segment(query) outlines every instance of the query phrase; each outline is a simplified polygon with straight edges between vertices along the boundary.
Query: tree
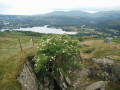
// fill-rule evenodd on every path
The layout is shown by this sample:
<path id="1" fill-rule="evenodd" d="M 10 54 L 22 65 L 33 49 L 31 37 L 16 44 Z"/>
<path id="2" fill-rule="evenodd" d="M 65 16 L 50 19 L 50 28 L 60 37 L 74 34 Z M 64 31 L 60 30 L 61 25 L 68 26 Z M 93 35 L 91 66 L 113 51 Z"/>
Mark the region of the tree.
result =
<path id="1" fill-rule="evenodd" d="M 64 75 L 67 75 L 69 68 L 74 65 L 75 58 L 76 54 L 77 56 L 79 52 L 79 45 L 77 40 L 72 40 L 69 36 L 65 35 L 53 35 L 51 36 L 42 38 L 42 41 L 41 39 L 40 44 L 38 48 L 37 47 L 37 51 L 36 55 L 33 60 L 35 62 L 34 67 L 34 69 L 37 74 L 44 75 L 50 75 L 55 78 L 59 73 L 61 69 L 64 73 Z"/>

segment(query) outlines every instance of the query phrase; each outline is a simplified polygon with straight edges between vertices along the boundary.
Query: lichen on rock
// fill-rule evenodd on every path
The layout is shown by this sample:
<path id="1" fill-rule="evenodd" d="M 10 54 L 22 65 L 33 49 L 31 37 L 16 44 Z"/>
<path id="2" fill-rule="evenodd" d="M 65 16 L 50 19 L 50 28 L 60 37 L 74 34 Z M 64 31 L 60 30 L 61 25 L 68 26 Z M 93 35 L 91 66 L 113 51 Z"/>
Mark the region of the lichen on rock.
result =
<path id="1" fill-rule="evenodd" d="M 18 79 L 22 86 L 22 89 L 25 90 L 38 90 L 38 82 L 35 74 L 32 67 L 31 66 L 28 60 L 26 63 L 24 63 L 22 71 L 19 76 Z"/>

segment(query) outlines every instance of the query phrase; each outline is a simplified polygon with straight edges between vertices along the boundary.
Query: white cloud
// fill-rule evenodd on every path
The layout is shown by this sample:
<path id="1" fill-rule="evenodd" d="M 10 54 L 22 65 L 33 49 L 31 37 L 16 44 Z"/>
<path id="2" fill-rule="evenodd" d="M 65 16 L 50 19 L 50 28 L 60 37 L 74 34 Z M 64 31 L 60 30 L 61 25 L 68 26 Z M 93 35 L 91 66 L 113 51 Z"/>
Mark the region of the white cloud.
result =
<path id="1" fill-rule="evenodd" d="M 12 7 L 13 8 L 9 10 L 8 13 L 11 14 L 36 14 L 44 13 L 53 11 L 53 9 L 67 9 L 82 8 L 104 8 L 102 7 L 109 8 L 107 7 L 111 8 L 116 6 L 120 6 L 120 0 L 0 0 L 0 4 L 1 2 Z"/>

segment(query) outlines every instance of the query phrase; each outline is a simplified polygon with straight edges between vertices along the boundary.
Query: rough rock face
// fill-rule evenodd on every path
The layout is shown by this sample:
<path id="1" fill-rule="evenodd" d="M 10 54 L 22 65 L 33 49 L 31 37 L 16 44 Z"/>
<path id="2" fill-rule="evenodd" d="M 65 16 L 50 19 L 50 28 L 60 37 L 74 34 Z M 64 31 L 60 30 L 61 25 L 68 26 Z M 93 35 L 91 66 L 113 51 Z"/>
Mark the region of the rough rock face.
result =
<path id="1" fill-rule="evenodd" d="M 43 78 L 42 76 L 42 80 L 39 85 L 39 90 L 54 90 L 54 83 L 52 79 L 48 76 L 44 76 Z"/>
<path id="2" fill-rule="evenodd" d="M 88 84 L 88 81 L 87 80 L 83 81 L 82 79 L 85 77 L 87 77 L 91 76 L 92 73 L 90 69 L 86 68 L 81 69 L 83 70 L 77 70 L 72 73 L 74 75 L 76 75 L 76 79 L 73 83 L 72 81 L 74 89 L 74 90 L 78 90 L 77 87 L 77 86 L 86 85 Z M 83 90 L 85 89 L 80 89 Z"/>
<path id="3" fill-rule="evenodd" d="M 99 73 L 98 75 L 101 79 L 108 80 L 108 79 L 115 82 L 120 82 L 120 65 L 118 64 L 114 64 L 116 65 L 106 65 L 105 67 L 105 64 L 102 68 L 103 72 Z"/>
<path id="4" fill-rule="evenodd" d="M 32 68 L 29 62 L 28 61 L 24 64 L 23 69 L 19 77 L 18 78 L 19 82 L 21 83 L 22 87 L 23 90 L 38 90 L 38 83 L 36 77 Z"/>
<path id="5" fill-rule="evenodd" d="M 50 76 L 46 76 L 42 77 L 42 80 L 38 81 L 31 65 L 31 62 L 30 61 L 26 61 L 26 63 L 24 63 L 22 71 L 18 78 L 18 79 L 22 86 L 22 90 L 67 90 L 68 86 L 71 86 L 71 82 L 69 78 L 68 77 L 64 77 L 62 73 L 60 71 L 60 74 L 57 79 L 53 80 Z"/>
<path id="6" fill-rule="evenodd" d="M 84 68 L 80 71 L 76 72 L 76 73 L 79 78 L 86 77 L 90 76 L 91 74 L 91 70 L 87 68 Z"/>
<path id="7" fill-rule="evenodd" d="M 102 42 L 104 42 L 104 44 L 110 44 L 110 40 L 106 39 Z"/>
<path id="8" fill-rule="evenodd" d="M 120 65 L 118 64 L 119 65 L 114 65 L 112 68 L 112 72 L 113 76 L 111 75 L 113 77 L 112 80 L 118 82 L 120 82 Z"/>
<path id="9" fill-rule="evenodd" d="M 93 58 L 92 60 L 93 64 L 97 64 L 100 68 L 99 70 L 101 71 L 96 75 L 99 77 L 103 80 L 110 80 L 116 82 L 120 82 L 120 64 L 114 64 L 114 59 L 108 56 L 102 59 L 97 59 Z M 95 68 L 93 67 L 92 69 L 94 73 Z"/>
<path id="10" fill-rule="evenodd" d="M 105 90 L 105 86 L 106 82 L 102 81 L 97 81 L 99 82 L 96 82 L 88 86 L 87 87 L 85 90 Z"/>
<path id="11" fill-rule="evenodd" d="M 93 58 L 92 61 L 93 63 L 104 64 L 113 64 L 114 63 L 114 59 L 108 56 L 104 57 L 106 58 L 101 59 L 97 59 Z"/>
<path id="12" fill-rule="evenodd" d="M 62 73 L 60 71 L 60 74 L 58 78 L 57 77 L 56 81 L 60 88 L 60 90 L 67 90 L 68 86 L 71 86 L 71 82 L 69 78 L 68 77 L 64 77 Z"/>

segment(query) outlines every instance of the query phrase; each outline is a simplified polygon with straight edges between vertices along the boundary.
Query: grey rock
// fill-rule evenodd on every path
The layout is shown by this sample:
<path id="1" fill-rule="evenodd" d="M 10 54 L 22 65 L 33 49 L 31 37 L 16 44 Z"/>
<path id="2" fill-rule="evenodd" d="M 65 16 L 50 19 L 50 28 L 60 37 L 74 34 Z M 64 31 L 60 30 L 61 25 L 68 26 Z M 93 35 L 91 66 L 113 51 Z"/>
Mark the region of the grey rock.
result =
<path id="1" fill-rule="evenodd" d="M 70 86 L 71 85 L 71 81 L 70 80 L 67 76 L 65 79 L 66 83 Z"/>
<path id="2" fill-rule="evenodd" d="M 111 43 L 109 39 L 106 39 L 102 42 L 105 44 L 110 44 Z"/>
<path id="3" fill-rule="evenodd" d="M 110 65 L 114 64 L 114 59 L 112 57 L 106 56 L 105 58 L 101 59 L 97 59 L 93 58 L 92 61 L 94 65 L 94 63 L 101 64 L 112 64 Z"/>
<path id="4" fill-rule="evenodd" d="M 109 73 L 105 72 L 101 72 L 103 73 L 99 73 L 98 75 L 101 79 L 106 80 L 108 80 L 110 76 L 109 77 Z"/>
<path id="5" fill-rule="evenodd" d="M 60 71 L 60 81 L 63 81 L 64 79 L 63 75 Z"/>
<path id="6" fill-rule="evenodd" d="M 92 84 L 88 86 L 85 90 L 105 90 L 105 84 L 107 84 L 103 81 L 99 81 L 97 82 Z"/>
<path id="7" fill-rule="evenodd" d="M 84 69 L 74 72 L 75 75 L 80 78 L 89 76 L 91 74 L 91 70 L 87 68 L 82 68 Z"/>
<path id="8" fill-rule="evenodd" d="M 49 85 L 49 78 L 48 77 L 44 77 L 44 80 L 45 84 L 44 85 L 45 87 Z"/>
<path id="9" fill-rule="evenodd" d="M 67 90 L 67 86 L 66 83 L 63 83 L 63 88 L 66 88 Z"/>
<path id="10" fill-rule="evenodd" d="M 25 89 L 26 90 L 38 90 L 38 82 L 35 75 L 33 70 L 29 62 L 28 61 L 24 64 L 23 69 L 21 73 L 18 78 L 19 82 L 21 83 L 22 87 L 23 90 Z"/>
<path id="11" fill-rule="evenodd" d="M 113 79 L 112 77 L 113 81 L 118 82 L 120 82 L 120 65 L 118 63 L 116 66 L 115 64 L 112 68 L 112 72 L 111 70 L 112 75 L 114 75 L 114 76 Z"/>

